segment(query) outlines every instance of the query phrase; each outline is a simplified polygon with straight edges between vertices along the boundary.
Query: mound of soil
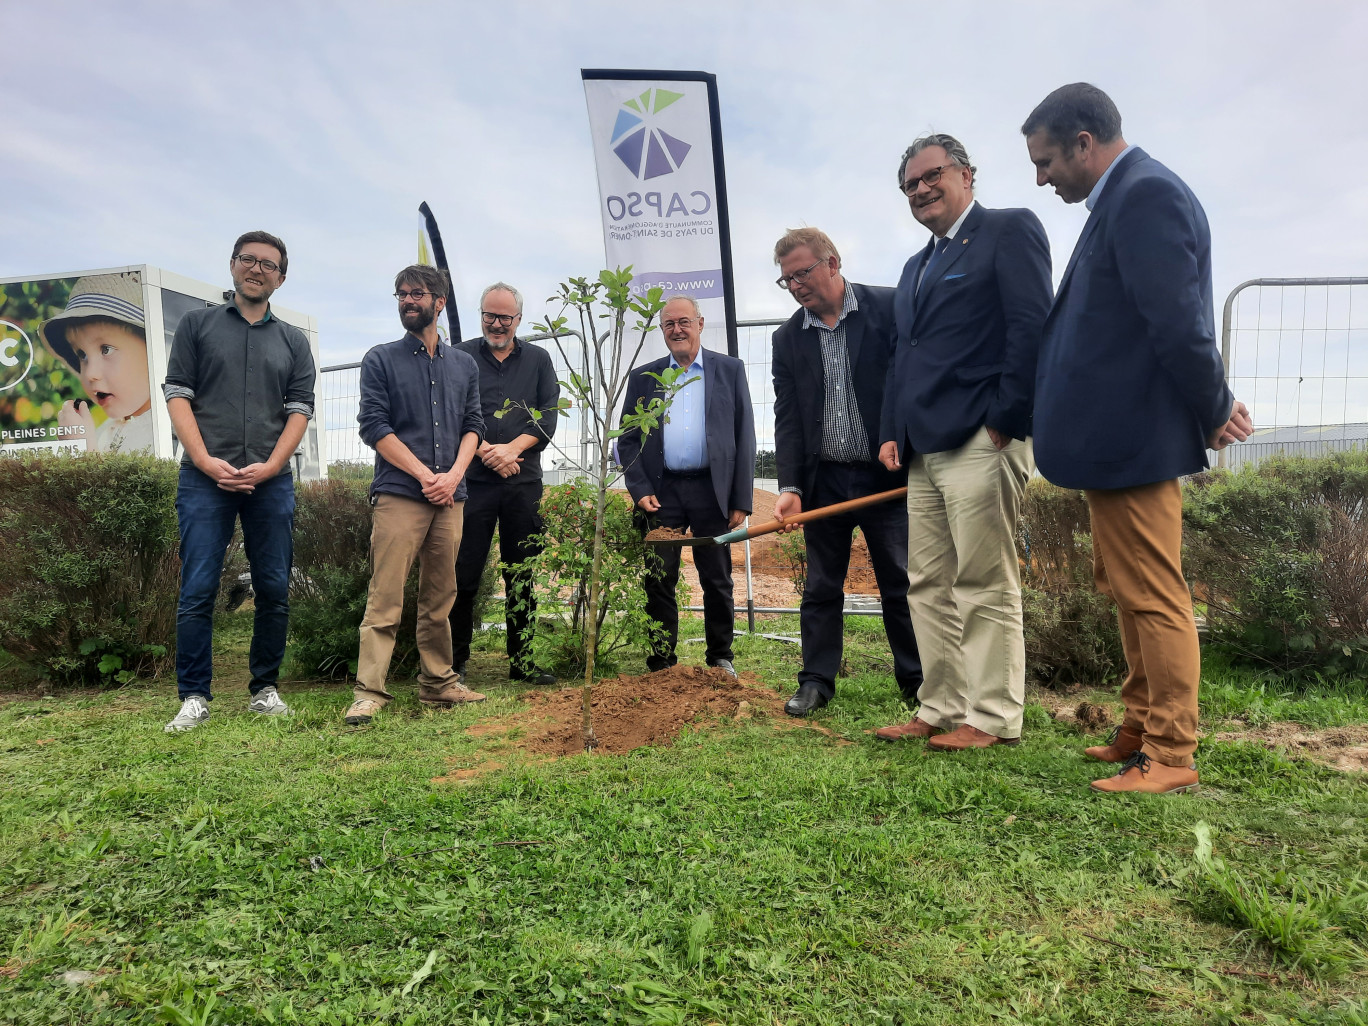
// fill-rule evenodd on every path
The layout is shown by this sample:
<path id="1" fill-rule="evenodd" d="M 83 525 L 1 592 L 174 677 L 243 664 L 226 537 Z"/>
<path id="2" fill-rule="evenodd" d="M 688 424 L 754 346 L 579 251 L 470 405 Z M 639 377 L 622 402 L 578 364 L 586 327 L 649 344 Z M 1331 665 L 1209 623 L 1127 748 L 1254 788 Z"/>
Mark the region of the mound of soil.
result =
<path id="1" fill-rule="evenodd" d="M 782 716 L 783 698 L 770 690 L 730 678 L 724 672 L 711 668 L 681 665 L 635 677 L 626 676 L 600 682 L 593 690 L 592 711 L 598 753 L 621 754 L 646 745 L 664 745 L 673 741 L 687 724 L 702 725 L 722 719 L 743 719 L 755 714 Z M 517 733 L 513 743 L 525 752 L 556 757 L 578 754 L 585 750 L 581 731 L 582 691 L 578 686 L 554 691 L 529 692 L 524 698 L 528 707 L 504 721 L 472 725 L 467 732 L 476 736 Z"/>

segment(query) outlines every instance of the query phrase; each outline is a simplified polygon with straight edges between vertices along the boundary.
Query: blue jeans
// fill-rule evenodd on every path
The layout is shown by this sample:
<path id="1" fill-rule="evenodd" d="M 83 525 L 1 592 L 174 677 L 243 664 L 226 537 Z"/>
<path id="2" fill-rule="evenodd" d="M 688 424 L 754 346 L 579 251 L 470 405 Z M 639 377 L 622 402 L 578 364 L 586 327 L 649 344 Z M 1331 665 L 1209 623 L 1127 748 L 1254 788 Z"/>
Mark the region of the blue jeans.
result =
<path id="1" fill-rule="evenodd" d="M 288 471 L 258 486 L 251 494 L 223 491 L 207 476 L 190 464 L 181 464 L 176 504 L 180 536 L 181 584 L 177 614 L 177 674 L 180 699 L 196 695 L 210 701 L 213 670 L 212 651 L 213 614 L 228 545 L 239 516 L 255 595 L 254 631 L 249 652 L 250 690 L 252 695 L 276 683 L 285 651 L 288 621 L 288 591 L 293 552 L 292 534 L 295 505 L 293 478 Z"/>

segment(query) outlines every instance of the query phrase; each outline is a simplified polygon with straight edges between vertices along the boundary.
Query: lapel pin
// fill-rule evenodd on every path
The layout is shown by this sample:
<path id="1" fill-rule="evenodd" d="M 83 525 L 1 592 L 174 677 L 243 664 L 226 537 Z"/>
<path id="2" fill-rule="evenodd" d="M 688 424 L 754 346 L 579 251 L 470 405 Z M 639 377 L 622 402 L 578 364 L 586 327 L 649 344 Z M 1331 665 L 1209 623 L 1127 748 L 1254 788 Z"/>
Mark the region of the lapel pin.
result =
<path id="1" fill-rule="evenodd" d="M 968 238 L 964 238 L 962 242 L 963 245 L 967 245 L 969 243 L 969 239 Z"/>

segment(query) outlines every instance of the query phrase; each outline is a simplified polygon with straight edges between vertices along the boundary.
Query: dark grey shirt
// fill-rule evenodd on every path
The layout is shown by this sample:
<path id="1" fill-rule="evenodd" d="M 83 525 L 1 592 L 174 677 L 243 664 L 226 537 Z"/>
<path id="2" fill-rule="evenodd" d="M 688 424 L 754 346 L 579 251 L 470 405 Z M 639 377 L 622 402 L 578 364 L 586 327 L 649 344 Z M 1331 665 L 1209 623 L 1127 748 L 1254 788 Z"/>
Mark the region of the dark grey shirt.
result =
<path id="1" fill-rule="evenodd" d="M 467 476 L 469 481 L 481 484 L 540 484 L 542 480 L 541 453 L 554 433 L 559 417 L 557 410 L 560 390 L 551 357 L 546 350 L 515 338 L 512 352 L 501 362 L 493 355 L 485 339 L 481 337 L 460 343 L 455 348 L 470 355 L 479 368 L 481 407 L 486 429 L 484 441 L 497 444 L 507 443 L 523 434 L 535 435 L 539 441 L 524 451 L 518 473 L 504 479 L 477 460 L 473 461 Z M 537 422 L 523 409 L 511 406 L 502 418 L 493 415 L 503 409 L 507 399 L 543 412 L 542 418 Z"/>
<path id="2" fill-rule="evenodd" d="M 359 431 L 362 441 L 372 447 L 391 432 L 433 473 L 446 473 L 454 463 L 462 437 L 470 431 L 483 438 L 485 428 L 480 409 L 478 369 L 469 355 L 440 343 L 430 358 L 421 340 L 409 332 L 403 339 L 373 347 L 363 358 L 360 374 Z M 392 494 L 426 503 L 418 480 L 390 463 L 377 453 L 370 495 Z M 461 502 L 468 496 L 464 478 L 453 496 Z"/>
<path id="3" fill-rule="evenodd" d="M 268 311 L 261 321 L 249 325 L 232 300 L 223 305 L 186 312 L 175 332 L 163 389 L 166 398 L 188 399 L 208 453 L 239 468 L 269 460 L 292 412 L 313 418 L 315 367 L 306 336 L 301 330 L 280 320 Z"/>

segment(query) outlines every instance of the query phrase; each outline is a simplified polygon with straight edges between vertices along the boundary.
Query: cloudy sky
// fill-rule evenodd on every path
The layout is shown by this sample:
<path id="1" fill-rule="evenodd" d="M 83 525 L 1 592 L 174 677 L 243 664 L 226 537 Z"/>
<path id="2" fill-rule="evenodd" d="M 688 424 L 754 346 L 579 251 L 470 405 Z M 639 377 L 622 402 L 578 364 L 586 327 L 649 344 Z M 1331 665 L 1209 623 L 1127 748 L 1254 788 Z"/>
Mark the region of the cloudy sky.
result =
<path id="1" fill-rule="evenodd" d="M 350 360 L 398 334 L 391 276 L 415 256 L 418 202 L 433 205 L 455 263 L 458 302 L 469 328 L 480 287 L 500 277 L 522 288 L 535 315 L 560 279 L 596 271 L 604 260 L 581 67 L 701 69 L 719 77 L 739 312 L 744 318 L 788 315 L 792 302 L 772 285 L 771 245 L 787 226 L 819 225 L 837 241 L 851 279 L 889 285 L 925 236 L 894 187 L 897 159 L 910 140 L 932 129 L 960 136 L 980 170 L 979 198 L 989 206 L 1031 206 L 1047 225 L 1059 277 L 1086 213 L 1037 188 L 1018 127 L 1032 106 L 1057 84 L 1086 79 L 1109 91 L 1122 112 L 1126 136 L 1181 173 L 1204 203 L 1213 225 L 1217 299 L 1248 277 L 1368 274 L 1367 5 L 1353 1 L 1304 3 L 1070 0 L 973 4 L 865 2 L 521 3 L 118 3 L 0 0 L 0 37 L 6 41 L 0 201 L 0 277 L 144 263 L 225 285 L 231 242 L 240 231 L 262 226 L 287 240 L 292 267 L 277 300 L 319 318 L 324 364 Z"/>

